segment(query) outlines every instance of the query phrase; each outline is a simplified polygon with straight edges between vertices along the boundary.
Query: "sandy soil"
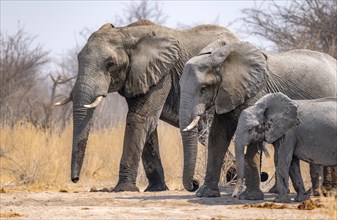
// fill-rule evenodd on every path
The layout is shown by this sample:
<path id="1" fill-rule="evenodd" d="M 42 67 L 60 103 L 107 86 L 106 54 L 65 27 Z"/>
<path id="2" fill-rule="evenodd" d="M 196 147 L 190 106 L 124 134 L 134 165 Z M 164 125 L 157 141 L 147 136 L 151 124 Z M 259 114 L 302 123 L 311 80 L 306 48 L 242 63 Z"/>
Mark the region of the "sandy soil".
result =
<path id="1" fill-rule="evenodd" d="M 323 202 L 323 207 L 312 210 L 298 210 L 299 203 L 291 203 L 284 206 L 280 204 L 274 204 L 266 206 L 264 202 L 272 202 L 275 195 L 267 194 L 265 201 L 244 201 L 231 198 L 229 193 L 222 192 L 222 196 L 218 198 L 197 198 L 194 193 L 183 191 L 170 191 L 151 193 L 146 193 L 142 192 L 138 193 L 126 192 L 121 193 L 101 192 L 90 192 L 83 190 L 84 191 L 62 192 L 8 192 L 0 194 L 0 203 L 1 207 L 0 216 L 4 218 L 8 217 L 20 219 L 215 219 L 323 219 L 333 219 L 337 216 L 331 209 L 331 201 L 330 205 Z M 262 203 L 263 207 L 258 208 Z"/>

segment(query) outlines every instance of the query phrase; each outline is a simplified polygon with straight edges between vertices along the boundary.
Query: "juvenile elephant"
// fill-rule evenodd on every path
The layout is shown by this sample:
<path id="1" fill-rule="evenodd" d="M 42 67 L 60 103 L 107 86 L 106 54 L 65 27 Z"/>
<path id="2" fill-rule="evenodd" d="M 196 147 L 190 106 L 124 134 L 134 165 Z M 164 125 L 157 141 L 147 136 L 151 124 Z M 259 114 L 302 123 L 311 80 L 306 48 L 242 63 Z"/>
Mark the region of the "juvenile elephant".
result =
<path id="1" fill-rule="evenodd" d="M 115 27 L 111 24 L 105 24 L 90 36 L 87 42 L 78 55 L 79 70 L 76 82 L 68 99 L 55 104 L 62 105 L 70 101 L 73 101 L 73 137 L 71 167 L 71 180 L 75 183 L 79 181 L 80 172 L 84 158 L 88 137 L 92 122 L 92 117 L 95 108 L 108 93 L 117 91 L 127 100 L 128 108 L 122 157 L 120 163 L 119 180 L 113 191 L 139 191 L 136 185 L 136 180 L 140 157 L 142 157 L 145 173 L 150 183 L 145 191 L 159 191 L 167 189 L 159 153 L 158 144 L 157 126 L 159 118 L 177 127 L 178 123 L 179 99 L 180 95 L 179 82 L 185 62 L 196 54 L 208 44 L 220 38 L 224 38 L 228 43 L 240 40 L 224 27 L 213 25 L 202 25 L 186 30 L 176 30 L 156 24 L 147 20 L 141 20 L 124 27 Z M 198 187 L 196 181 L 186 184 L 187 189 L 192 190 Z M 192 175 L 184 169 L 184 176 Z M 185 164 L 185 166 L 195 166 L 195 164 Z M 185 157 L 190 152 L 186 151 Z"/>
<path id="2" fill-rule="evenodd" d="M 337 73 L 336 60 L 330 56 L 326 54 L 308 50 L 295 50 L 279 53 L 262 52 L 251 44 L 246 42 L 233 42 L 220 47 L 209 46 L 205 48 L 196 56 L 191 59 L 186 63 L 182 77 L 180 81 L 181 93 L 179 116 L 181 132 L 185 149 L 190 148 L 190 152 L 196 153 L 196 142 L 193 137 L 197 131 L 195 126 L 206 109 L 215 106 L 215 112 L 209 135 L 207 168 L 204 184 L 197 192 L 198 197 L 207 197 L 220 196 L 218 185 L 222 160 L 236 129 L 238 118 L 242 110 L 254 104 L 259 98 L 268 93 L 282 92 L 293 99 L 314 99 L 323 97 L 336 96 L 337 86 Z M 265 198 L 259 186 L 259 157 L 257 147 L 249 146 L 247 150 L 246 159 L 246 190 L 240 195 L 240 199 L 248 199 L 255 200 Z M 192 164 L 196 155 L 185 158 L 185 164 Z M 262 142 L 251 144 L 262 146 Z M 193 165 L 189 169 L 194 170 Z"/>
<path id="3" fill-rule="evenodd" d="M 252 106 L 246 109 L 241 113 L 236 131 L 235 146 L 235 150 L 238 179 L 237 185 L 234 191 L 233 195 L 237 194 L 237 190 L 242 185 L 244 176 L 244 147 L 256 142 L 265 141 L 275 146 L 275 156 L 278 160 L 276 169 L 278 194 L 274 201 L 278 202 L 291 202 L 287 192 L 288 186 L 289 172 L 292 173 L 292 181 L 297 194 L 295 201 L 302 201 L 311 197 L 306 193 L 300 171 L 299 160 L 303 160 L 309 163 L 326 166 L 332 166 L 337 165 L 337 98 L 324 98 L 312 100 L 302 100 L 294 101 L 282 93 L 272 93 L 264 96 Z"/>

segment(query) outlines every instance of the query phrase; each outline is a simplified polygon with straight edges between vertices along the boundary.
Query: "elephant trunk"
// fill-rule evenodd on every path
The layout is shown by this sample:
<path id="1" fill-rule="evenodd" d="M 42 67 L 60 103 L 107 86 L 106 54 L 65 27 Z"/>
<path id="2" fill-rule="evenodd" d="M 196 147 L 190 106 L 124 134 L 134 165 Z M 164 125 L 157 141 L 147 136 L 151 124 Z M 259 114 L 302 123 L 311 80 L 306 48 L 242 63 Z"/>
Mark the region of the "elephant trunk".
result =
<path id="1" fill-rule="evenodd" d="M 181 131 L 183 145 L 184 147 L 184 157 L 183 178 L 183 185 L 185 189 L 191 192 L 195 191 L 199 188 L 199 184 L 198 183 L 194 178 L 194 173 L 196 165 L 197 153 L 197 145 L 198 135 L 197 128 L 192 129 L 194 130 L 186 131 Z"/>
<path id="2" fill-rule="evenodd" d="M 245 163 L 244 156 L 244 149 L 245 145 L 235 144 L 235 148 L 236 164 L 238 180 L 243 180 L 244 176 L 244 167 Z"/>
<path id="3" fill-rule="evenodd" d="M 72 148 L 71 171 L 71 180 L 76 184 L 79 180 L 80 173 L 84 158 L 87 142 L 92 122 L 93 109 L 89 109 L 82 107 L 75 107 L 75 105 L 74 104 L 73 115 L 73 141 Z"/>
<path id="4" fill-rule="evenodd" d="M 237 197 L 240 189 L 243 185 L 244 173 L 245 162 L 244 155 L 244 149 L 246 145 L 246 143 L 241 139 L 236 139 L 235 142 L 235 154 L 236 160 L 237 178 L 237 183 L 233 192 L 232 197 Z M 239 137 L 238 135 L 237 133 L 237 137 Z"/>
<path id="5" fill-rule="evenodd" d="M 71 171 L 71 180 L 75 183 L 79 181 L 80 173 L 84 158 L 86 147 L 91 126 L 93 113 L 96 106 L 98 97 L 100 99 L 107 94 L 109 82 L 105 82 L 105 81 L 99 78 L 94 78 L 85 76 L 89 74 L 83 74 L 84 70 L 79 76 L 74 86 L 72 94 L 73 106 L 73 141 L 72 148 Z"/>
<path id="6" fill-rule="evenodd" d="M 186 130 L 186 129 L 197 115 L 191 113 L 191 107 L 187 103 L 191 102 L 191 98 L 186 97 L 186 95 L 182 94 L 181 98 L 179 114 L 179 124 L 182 138 L 183 146 L 184 159 L 183 176 L 183 184 L 185 189 L 192 192 L 198 189 L 199 185 L 198 181 L 194 179 L 194 174 L 196 165 L 197 153 L 198 129 L 198 125 L 194 126 Z"/>

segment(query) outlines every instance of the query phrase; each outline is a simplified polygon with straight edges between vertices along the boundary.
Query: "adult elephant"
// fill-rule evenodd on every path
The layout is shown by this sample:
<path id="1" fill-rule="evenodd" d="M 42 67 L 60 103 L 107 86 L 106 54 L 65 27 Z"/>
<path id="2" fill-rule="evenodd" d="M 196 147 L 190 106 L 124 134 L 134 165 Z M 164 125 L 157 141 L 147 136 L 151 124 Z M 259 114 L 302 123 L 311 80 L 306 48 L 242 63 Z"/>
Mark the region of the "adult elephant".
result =
<path id="1" fill-rule="evenodd" d="M 236 42 L 217 48 L 212 45 L 203 49 L 200 54 L 187 62 L 180 82 L 181 90 L 180 111 L 179 115 L 181 131 L 185 152 L 196 152 L 196 143 L 195 138 L 197 131 L 195 127 L 200 117 L 208 107 L 215 106 L 216 110 L 210 130 L 208 148 L 208 157 L 206 173 L 204 184 L 197 192 L 197 196 L 204 197 L 220 196 L 218 185 L 222 160 L 236 129 L 238 117 L 242 110 L 250 106 L 263 95 L 273 92 L 281 92 L 294 99 L 312 99 L 330 96 L 336 96 L 337 85 L 336 60 L 327 54 L 306 50 L 297 50 L 281 53 L 264 53 L 249 43 L 245 42 Z M 248 146 L 246 156 L 246 189 L 241 195 L 241 199 L 264 199 L 263 194 L 259 187 L 259 155 L 257 146 Z M 186 164 L 192 164 L 196 155 L 190 155 Z M 262 147 L 262 142 L 256 144 Z M 193 165 L 189 169 L 194 170 Z M 189 181 L 193 181 L 192 175 Z"/>
<path id="2" fill-rule="evenodd" d="M 156 191 L 167 190 L 164 178 L 164 174 L 159 154 L 157 128 L 159 118 L 173 125 L 178 127 L 179 98 L 180 96 L 179 81 L 186 61 L 197 54 L 205 46 L 219 38 L 225 38 L 227 42 L 239 41 L 237 37 L 225 28 L 214 25 L 202 25 L 186 30 L 176 30 L 161 26 L 147 20 L 141 20 L 124 27 L 115 27 L 111 24 L 105 24 L 90 36 L 86 44 L 78 55 L 79 71 L 76 82 L 68 99 L 55 104 L 60 105 L 73 101 L 73 137 L 71 167 L 71 179 L 74 183 L 78 182 L 85 152 L 94 109 L 108 93 L 117 91 L 126 99 L 128 107 L 122 157 L 120 163 L 119 180 L 113 191 L 139 191 L 136 185 L 136 179 L 141 156 L 149 184 L 145 191 Z M 199 187 L 195 183 L 191 188 Z M 190 164 L 184 166 L 195 166 Z"/>

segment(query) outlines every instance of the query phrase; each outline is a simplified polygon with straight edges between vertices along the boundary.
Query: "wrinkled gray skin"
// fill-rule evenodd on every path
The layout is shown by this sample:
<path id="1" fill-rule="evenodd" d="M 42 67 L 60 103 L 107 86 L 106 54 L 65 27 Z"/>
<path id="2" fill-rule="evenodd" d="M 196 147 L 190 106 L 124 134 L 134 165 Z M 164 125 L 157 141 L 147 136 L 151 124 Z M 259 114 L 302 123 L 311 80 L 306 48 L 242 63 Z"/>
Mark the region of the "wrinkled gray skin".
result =
<path id="1" fill-rule="evenodd" d="M 180 92 L 178 84 L 185 62 L 207 45 L 219 38 L 224 38 L 228 42 L 238 41 L 238 38 L 225 28 L 214 25 L 202 25 L 186 30 L 176 30 L 157 25 L 147 20 L 142 20 L 124 27 L 116 28 L 110 24 L 106 24 L 91 35 L 86 44 L 78 55 L 79 69 L 78 76 L 70 97 L 73 102 L 73 125 L 74 123 L 71 168 L 71 180 L 75 183 L 79 181 L 80 173 L 84 157 L 94 109 L 83 107 L 93 102 L 100 96 L 105 96 L 109 93 L 118 91 L 127 100 L 128 108 L 122 157 L 120 163 L 119 180 L 113 191 L 139 191 L 136 185 L 136 178 L 141 156 L 149 184 L 146 191 L 156 191 L 167 190 L 164 178 L 164 173 L 159 154 L 157 128 L 159 118 L 177 127 L 179 123 L 178 113 Z M 184 177 L 193 175 L 195 163 L 196 158 L 184 159 L 192 164 L 185 164 L 184 171 Z M 190 190 L 196 190 L 198 184 L 194 181 L 188 182 L 184 181 L 185 187 Z M 185 158 L 192 155 L 187 148 L 184 152 Z M 113 108 L 118 106 L 112 106 L 112 114 Z M 185 169 L 191 167 L 189 171 Z"/>
<path id="2" fill-rule="evenodd" d="M 179 118 L 184 147 L 188 146 L 194 149 L 196 148 L 196 142 L 190 143 L 185 134 L 191 131 L 184 131 L 196 116 L 202 115 L 208 107 L 215 106 L 216 110 L 210 130 L 209 136 L 207 169 L 204 184 L 197 192 L 198 197 L 209 197 L 220 196 L 218 185 L 221 168 L 221 163 L 236 129 L 237 121 L 241 111 L 255 103 L 259 98 L 268 93 L 277 92 L 282 92 L 293 99 L 314 99 L 322 97 L 336 96 L 337 85 L 336 80 L 336 60 L 330 56 L 322 53 L 306 50 L 297 50 L 281 53 L 264 53 L 247 42 L 238 43 L 231 43 L 221 47 L 207 47 L 197 56 L 191 59 L 186 63 L 180 83 L 181 91 L 180 109 Z M 259 186 L 259 161 L 258 146 L 262 146 L 261 141 L 247 148 L 246 161 L 246 190 L 240 195 L 240 199 L 258 200 L 265 198 Z M 196 131 L 196 128 L 190 130 Z"/>
<path id="3" fill-rule="evenodd" d="M 311 197 L 305 191 L 302 177 L 300 171 L 299 160 L 303 160 L 309 163 L 326 166 L 333 166 L 337 165 L 337 116 L 336 112 L 337 102 L 337 98 L 326 98 L 311 100 L 302 100 L 294 101 L 282 93 L 272 93 L 264 96 L 252 106 L 246 109 L 241 113 L 236 131 L 235 146 L 236 163 L 238 177 L 237 190 L 242 185 L 244 176 L 244 147 L 250 144 L 262 141 L 275 145 L 275 157 L 278 161 L 276 166 L 277 184 L 278 194 L 274 202 L 290 202 L 291 200 L 287 192 L 290 172 L 293 184 L 297 194 L 295 201 L 303 201 Z"/>

